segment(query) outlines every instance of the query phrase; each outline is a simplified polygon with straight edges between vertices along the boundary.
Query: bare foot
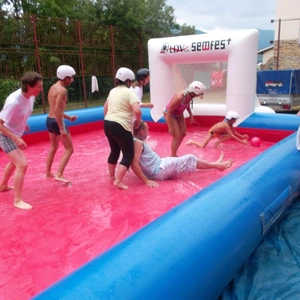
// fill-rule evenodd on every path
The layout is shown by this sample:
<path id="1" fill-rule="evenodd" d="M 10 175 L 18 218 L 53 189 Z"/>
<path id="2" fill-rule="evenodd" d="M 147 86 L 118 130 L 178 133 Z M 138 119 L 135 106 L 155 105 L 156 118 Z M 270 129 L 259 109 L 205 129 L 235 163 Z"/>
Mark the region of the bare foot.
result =
<path id="1" fill-rule="evenodd" d="M 72 182 L 69 180 L 68 180 L 63 176 L 57 176 L 56 174 L 55 179 L 55 181 L 61 182 L 67 184 L 67 185 L 71 185 Z"/>
<path id="2" fill-rule="evenodd" d="M 50 173 L 51 174 L 46 174 L 45 177 L 45 179 L 51 179 L 55 177 L 54 174 Z"/>
<path id="3" fill-rule="evenodd" d="M 118 187 L 120 189 L 125 189 L 123 190 L 128 189 L 128 186 L 119 181 L 114 180 L 116 181 L 114 181 L 114 186 Z"/>
<path id="4" fill-rule="evenodd" d="M 110 181 L 115 180 L 115 176 L 110 176 L 108 180 Z"/>
<path id="5" fill-rule="evenodd" d="M 4 186 L 0 187 L 0 192 L 4 192 L 8 191 L 13 190 L 14 187 L 12 186 Z"/>
<path id="6" fill-rule="evenodd" d="M 218 142 L 216 142 L 215 145 L 217 148 L 221 148 L 220 143 Z"/>
<path id="7" fill-rule="evenodd" d="M 229 160 L 221 162 L 217 168 L 218 170 L 222 171 L 230 167 L 231 167 L 232 163 L 233 163 L 233 159 L 231 157 Z"/>
<path id="8" fill-rule="evenodd" d="M 27 210 L 32 209 L 32 206 L 24 201 L 22 200 L 18 200 L 20 201 L 14 201 L 14 206 L 21 209 L 25 209 Z"/>

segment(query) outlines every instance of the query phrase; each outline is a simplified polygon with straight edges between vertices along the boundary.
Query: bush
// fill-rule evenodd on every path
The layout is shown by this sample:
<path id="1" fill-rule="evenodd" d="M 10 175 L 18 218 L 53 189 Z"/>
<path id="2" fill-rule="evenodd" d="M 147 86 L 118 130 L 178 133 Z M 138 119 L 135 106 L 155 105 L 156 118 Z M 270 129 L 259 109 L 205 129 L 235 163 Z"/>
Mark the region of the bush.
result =
<path id="1" fill-rule="evenodd" d="M 0 109 L 1 111 L 3 107 L 6 99 L 8 96 L 10 94 L 16 90 L 20 87 L 20 82 L 16 80 L 0 80 Z"/>

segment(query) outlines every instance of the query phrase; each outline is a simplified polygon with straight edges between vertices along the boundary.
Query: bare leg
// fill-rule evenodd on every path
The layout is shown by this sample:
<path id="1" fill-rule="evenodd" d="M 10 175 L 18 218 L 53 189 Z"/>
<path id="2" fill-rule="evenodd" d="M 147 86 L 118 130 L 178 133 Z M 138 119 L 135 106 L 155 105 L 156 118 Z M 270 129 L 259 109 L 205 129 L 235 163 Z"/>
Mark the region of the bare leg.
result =
<path id="1" fill-rule="evenodd" d="M 115 179 L 115 174 L 116 164 L 110 164 L 108 163 L 109 179 L 109 180 L 114 179 Z"/>
<path id="2" fill-rule="evenodd" d="M 233 159 L 231 158 L 225 161 L 223 161 L 224 153 L 222 152 L 218 160 L 214 162 L 209 162 L 202 160 L 198 159 L 197 162 L 197 169 L 217 169 L 220 171 L 222 171 L 230 167 L 231 167 L 232 163 L 233 163 Z"/>
<path id="3" fill-rule="evenodd" d="M 22 209 L 31 209 L 32 207 L 31 205 L 27 203 L 22 200 L 22 191 L 24 180 L 25 174 L 28 166 L 26 158 L 23 153 L 20 149 L 17 149 L 7 154 L 16 168 L 16 171 L 14 177 L 14 187 L 15 195 L 14 206 L 19 208 Z"/>
<path id="4" fill-rule="evenodd" d="M 223 142 L 228 140 L 232 138 L 230 136 L 226 134 L 227 135 L 222 135 L 222 138 L 218 139 L 220 140 L 216 142 L 215 145 L 216 147 L 220 148 L 220 144 L 223 143 Z"/>
<path id="5" fill-rule="evenodd" d="M 46 164 L 46 171 L 45 178 L 53 178 L 54 176 L 51 170 L 54 158 L 58 148 L 60 136 L 52 133 L 49 133 L 50 143 L 50 149 L 47 157 Z"/>
<path id="6" fill-rule="evenodd" d="M 61 140 L 64 146 L 65 150 L 63 155 L 60 161 L 57 173 L 55 177 L 55 180 L 64 182 L 69 183 L 70 183 L 70 181 L 64 178 L 63 174 L 65 169 L 74 150 L 73 151 L 73 146 L 71 136 L 70 134 L 66 134 L 68 135 L 61 136 Z"/>
<path id="7" fill-rule="evenodd" d="M 165 119 L 167 123 L 169 132 L 172 136 L 171 149 L 171 156 L 174 157 L 178 157 L 177 152 L 186 134 L 186 125 L 184 117 L 182 116 L 176 119 L 164 113 Z"/>
<path id="8" fill-rule="evenodd" d="M 124 167 L 126 166 L 120 164 L 118 167 L 115 182 L 114 180 L 114 185 L 117 187 L 121 189 L 128 189 L 128 186 L 122 183 L 123 179 L 124 178 L 127 171 L 127 167 Z"/>
<path id="9" fill-rule="evenodd" d="M 187 142 L 186 143 L 187 146 L 193 145 L 199 148 L 203 148 L 203 145 L 200 143 L 194 141 L 194 140 L 190 140 Z"/>
<path id="10" fill-rule="evenodd" d="M 174 143 L 172 143 L 172 155 L 170 156 L 178 156 L 177 153 L 178 150 L 183 140 L 186 135 L 186 122 L 183 115 L 175 119 L 177 127 L 176 125 L 177 131 L 175 139 L 173 137 Z"/>
<path id="11" fill-rule="evenodd" d="M 15 169 L 15 165 L 11 162 L 9 162 L 6 166 L 4 171 L 2 180 L 0 186 L 0 192 L 8 191 L 13 189 L 13 187 L 8 186 L 8 182 L 12 175 Z"/>
<path id="12" fill-rule="evenodd" d="M 192 140 L 189 141 L 185 144 L 188 145 L 194 145 L 200 148 L 205 148 L 209 142 L 212 138 L 213 136 L 209 133 L 208 133 L 204 141 L 202 142 L 204 143 L 198 143 Z"/>

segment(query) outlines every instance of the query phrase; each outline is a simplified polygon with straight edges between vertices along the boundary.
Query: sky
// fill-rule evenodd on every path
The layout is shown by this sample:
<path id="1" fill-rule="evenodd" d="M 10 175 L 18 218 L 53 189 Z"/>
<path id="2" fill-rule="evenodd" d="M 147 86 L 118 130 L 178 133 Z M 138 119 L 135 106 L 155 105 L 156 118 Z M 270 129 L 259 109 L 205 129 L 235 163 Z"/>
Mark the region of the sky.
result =
<path id="1" fill-rule="evenodd" d="M 190 26 L 195 26 L 196 29 L 208 32 L 222 30 L 231 31 L 229 30 L 253 29 L 274 30 L 274 23 L 270 23 L 270 19 L 275 19 L 276 11 L 276 0 L 185 0 L 166 0 L 166 5 L 173 7 L 177 23 L 181 25 L 185 23 Z"/>

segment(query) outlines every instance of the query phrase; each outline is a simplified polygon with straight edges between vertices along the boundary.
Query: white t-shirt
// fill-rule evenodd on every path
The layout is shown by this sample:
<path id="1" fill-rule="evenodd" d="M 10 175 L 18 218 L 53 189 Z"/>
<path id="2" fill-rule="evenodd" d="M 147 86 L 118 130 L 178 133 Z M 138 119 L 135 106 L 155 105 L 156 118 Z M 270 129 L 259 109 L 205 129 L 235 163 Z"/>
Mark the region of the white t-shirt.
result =
<path id="1" fill-rule="evenodd" d="M 6 100 L 3 108 L 0 114 L 0 119 L 4 121 L 4 126 L 10 130 L 13 133 L 19 137 L 21 137 L 25 130 L 28 119 L 33 111 L 33 107 L 35 99 L 34 95 L 28 99 L 24 97 L 20 89 L 19 89 L 9 95 Z"/>
<path id="2" fill-rule="evenodd" d="M 138 86 L 134 86 L 136 87 L 130 87 L 135 93 L 139 101 L 139 103 L 142 103 L 143 93 L 143 88 Z"/>

